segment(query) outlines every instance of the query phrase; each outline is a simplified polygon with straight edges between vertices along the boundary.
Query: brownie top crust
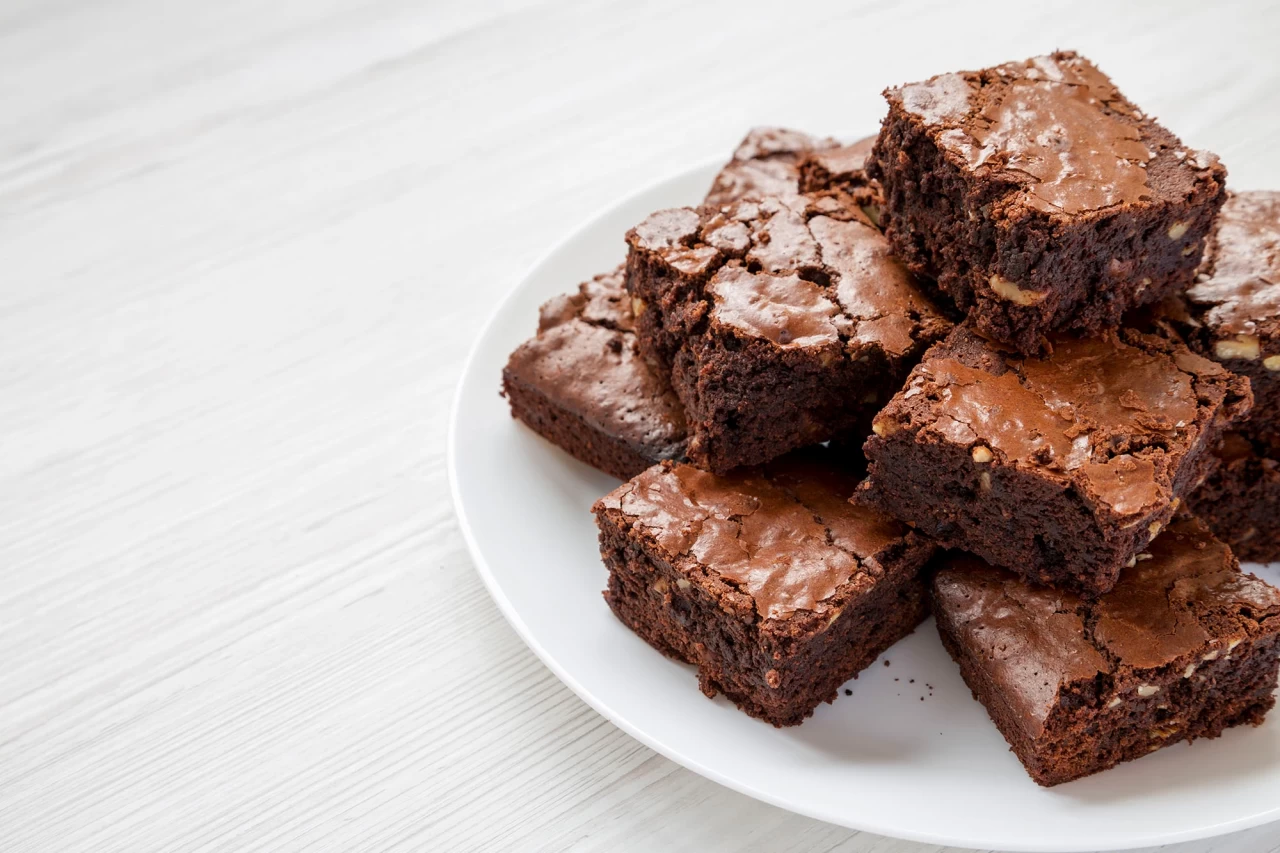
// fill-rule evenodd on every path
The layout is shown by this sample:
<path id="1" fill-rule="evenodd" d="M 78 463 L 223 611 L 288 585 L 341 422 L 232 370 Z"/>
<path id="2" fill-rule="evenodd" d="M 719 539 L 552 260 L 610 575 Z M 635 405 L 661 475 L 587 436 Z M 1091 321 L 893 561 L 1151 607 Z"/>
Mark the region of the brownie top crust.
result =
<path id="1" fill-rule="evenodd" d="M 1237 642 L 1280 629 L 1280 592 L 1254 576 L 1240 571 L 1228 547 L 1213 537 L 1201 521 L 1185 515 L 1175 520 L 1134 566 L 1126 569 L 1114 590 L 1095 601 L 1084 600 L 1067 591 L 1031 585 L 970 555 L 952 554 L 944 558 L 934 581 L 934 598 L 941 615 L 957 628 L 965 643 L 979 650 L 987 673 L 1014 710 L 1020 727 L 1032 738 L 1039 735 L 1060 698 L 1060 690 L 1068 684 L 1093 681 L 1100 673 L 1121 681 L 1134 671 L 1164 667 L 1195 654 L 1195 663 L 1229 653 Z"/>
<path id="2" fill-rule="evenodd" d="M 875 511 L 850 504 L 847 499 L 858 480 L 850 473 L 838 469 L 816 452 L 792 454 L 763 467 L 717 476 L 685 464 L 666 463 L 652 467 L 602 499 L 596 508 L 619 510 L 634 525 L 641 525 L 658 548 L 673 557 L 687 557 L 751 597 L 761 620 L 782 620 L 801 610 L 814 611 L 859 573 L 875 578 L 884 574 L 877 558 L 890 546 L 911 534 L 906 526 Z"/>
<path id="3" fill-rule="evenodd" d="M 1280 192 L 1268 191 L 1235 192 L 1227 198 L 1218 219 L 1218 228 L 1209 250 L 1208 270 L 1188 292 L 1189 301 L 1203 314 L 1200 319 L 1216 335 L 1256 335 L 1275 331 L 1280 319 Z"/>
<path id="4" fill-rule="evenodd" d="M 619 268 L 581 284 L 578 292 L 557 297 L 541 306 L 538 335 L 516 348 L 506 368 L 515 380 L 556 388 L 557 400 L 613 435 L 646 446 L 669 447 L 671 457 L 682 455 L 686 432 L 683 408 L 670 388 L 652 372 L 636 349 L 630 303 L 623 287 L 623 269 Z"/>
<path id="5" fill-rule="evenodd" d="M 789 348 L 850 346 L 853 350 L 874 344 L 895 357 L 908 353 L 923 335 L 935 339 L 951 325 L 919 289 L 913 277 L 891 256 L 886 239 L 857 206 L 829 197 L 804 196 L 791 199 L 773 198 L 713 208 L 663 210 L 652 215 L 627 234 L 631 248 L 654 256 L 683 275 L 706 281 L 705 302 L 696 308 L 694 322 L 708 321 L 711 328 Z"/>
<path id="6" fill-rule="evenodd" d="M 781 197 L 793 197 L 799 194 L 800 171 L 799 162 L 806 153 L 840 148 L 839 143 L 832 138 L 818 138 L 802 132 L 783 128 L 761 127 L 752 129 L 741 142 L 730 160 L 717 175 L 703 203 L 716 206 L 750 198 Z"/>
<path id="7" fill-rule="evenodd" d="M 629 301 L 623 285 L 625 268 L 621 266 L 610 272 L 598 275 L 580 285 L 577 292 L 557 296 L 542 305 L 539 310 L 538 332 L 543 332 L 552 328 L 577 319 L 589 324 L 619 331 L 634 331 L 634 321 Z"/>
<path id="8" fill-rule="evenodd" d="M 1216 364 L 1169 340 L 1129 332 L 1085 340 L 1062 335 L 1051 338 L 1052 352 L 1040 357 L 1024 357 L 995 345 L 965 327 L 958 327 L 945 341 L 931 349 L 894 402 L 875 420 L 877 435 L 892 434 L 903 422 L 915 427 L 919 439 L 933 438 L 972 448 L 974 459 L 1036 470 L 1075 489 L 1089 504 L 1123 524 L 1127 517 L 1143 517 L 1173 500 L 1173 468 L 1168 457 L 1169 449 L 1194 442 L 1220 410 L 1235 416 L 1247 410 L 1249 398 L 1246 384 Z"/>
<path id="9" fill-rule="evenodd" d="M 1212 154 L 1187 151 L 1174 135 L 1140 112 L 1092 62 L 1072 52 L 1060 52 L 978 71 L 943 74 L 925 81 L 886 90 L 886 98 L 923 124 L 948 159 L 961 170 L 990 180 L 988 204 L 1017 203 L 1049 215 L 1072 215 L 1163 198 L 1182 200 L 1201 176 L 1212 172 L 1220 180 L 1225 173 Z"/>
<path id="10" fill-rule="evenodd" d="M 815 148 L 805 153 L 800 159 L 799 164 L 802 177 L 801 191 L 815 191 L 824 187 L 825 181 L 819 180 L 817 176 L 805 177 L 809 170 L 819 170 L 829 179 L 844 181 L 867 181 L 864 167 L 877 139 L 874 135 L 848 145 L 833 147 Z"/>

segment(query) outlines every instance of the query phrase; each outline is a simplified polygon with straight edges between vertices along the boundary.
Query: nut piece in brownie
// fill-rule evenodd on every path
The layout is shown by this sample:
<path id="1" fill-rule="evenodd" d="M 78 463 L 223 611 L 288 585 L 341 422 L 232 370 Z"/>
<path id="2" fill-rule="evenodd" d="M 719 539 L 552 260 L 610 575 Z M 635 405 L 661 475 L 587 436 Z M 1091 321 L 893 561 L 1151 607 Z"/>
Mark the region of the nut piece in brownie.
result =
<path id="1" fill-rule="evenodd" d="M 610 574 L 605 598 L 620 620 L 663 654 L 695 665 L 704 694 L 722 693 L 748 714 L 779 726 L 799 724 L 822 702 L 834 700 L 838 688 L 920 623 L 926 615 L 921 567 L 933 554 L 934 546 L 902 524 L 846 500 L 857 479 L 835 465 L 833 452 L 815 448 L 789 455 L 766 466 L 718 477 L 687 464 L 667 463 L 648 469 L 595 504 L 602 556 Z"/>
<path id="2" fill-rule="evenodd" d="M 1258 191 L 1233 193 L 1223 207 L 1202 273 L 1185 297 L 1191 313 L 1185 334 L 1194 348 L 1250 379 L 1256 403 L 1252 416 L 1242 430 L 1271 444 L 1280 444 L 1280 192 Z"/>
<path id="3" fill-rule="evenodd" d="M 1034 586 L 968 555 L 945 555 L 932 584 L 932 606 L 941 637 L 967 683 L 1035 781 L 1046 786 L 1066 782 L 1142 756 L 1172 743 L 1219 735 L 1226 727 L 1260 723 L 1273 704 L 1280 650 L 1280 591 L 1241 570 L 1228 547 L 1214 538 L 1200 521 L 1183 515 L 1155 540 L 1109 594 L 1091 602 L 1066 591 Z"/>
<path id="4" fill-rule="evenodd" d="M 514 351 L 504 371 L 504 390 L 515 417 L 580 460 L 624 480 L 663 459 L 683 458 L 685 439 L 684 412 L 665 379 L 637 358 L 630 303 L 623 294 L 621 269 L 580 285 L 578 293 L 558 297 L 542 307 L 539 334 Z M 841 150 L 836 142 L 781 128 L 752 129 L 717 177 L 707 200 L 726 204 L 740 197 L 798 196 L 802 155 L 820 149 Z M 830 177 L 831 186 L 842 187 L 853 197 L 874 199 L 874 192 L 859 185 L 853 173 Z"/>
<path id="5" fill-rule="evenodd" d="M 627 288 L 633 299 L 641 352 L 661 369 L 671 368 L 671 383 L 685 408 L 690 437 L 687 454 L 695 464 L 717 473 L 778 457 L 790 450 L 865 429 L 872 415 L 895 390 L 929 344 L 943 336 L 951 325 L 919 288 L 912 276 L 890 255 L 887 240 L 847 196 L 827 195 L 735 203 L 719 208 L 679 208 L 656 212 L 628 233 Z"/>
<path id="6" fill-rule="evenodd" d="M 580 460 L 621 479 L 627 479 L 659 461 L 684 457 L 685 427 L 683 409 L 665 381 L 652 371 L 637 350 L 629 302 L 622 285 L 621 268 L 582 284 L 577 293 L 558 297 L 542 306 L 538 334 L 513 351 L 503 372 L 503 389 L 515 417 Z"/>
<path id="7" fill-rule="evenodd" d="M 983 333 L 1029 354 L 1040 350 L 1045 333 L 1061 328 L 1089 335 L 1119 324 L 1122 312 L 1191 285 L 1209 232 L 1224 197 L 1225 170 L 1214 155 L 1193 150 L 1126 99 L 1096 67 L 1075 53 L 1062 52 L 978 71 L 947 74 L 885 91 L 890 108 L 868 165 L 869 175 L 881 183 L 885 197 L 884 225 L 897 253 L 914 272 L 934 278 Z"/>
<path id="8" fill-rule="evenodd" d="M 1228 544 L 1240 560 L 1270 562 L 1280 560 L 1280 446 L 1268 445 L 1233 432 L 1227 434 L 1215 450 L 1219 465 L 1200 488 L 1194 491 L 1187 500 L 1188 508 L 1208 524 L 1216 536 Z"/>
<path id="9" fill-rule="evenodd" d="M 1247 382 L 1168 338 L 1123 330 L 1088 340 L 1054 335 L 1051 354 L 1025 358 L 962 327 L 927 353 L 902 390 L 876 418 L 864 449 L 871 466 L 857 498 L 908 522 L 946 546 L 963 549 L 1030 579 L 1094 595 L 1109 591 L 1121 573 L 1171 519 L 1180 502 L 1212 468 L 1212 451 L 1226 424 L 1246 413 L 1251 401 Z"/>

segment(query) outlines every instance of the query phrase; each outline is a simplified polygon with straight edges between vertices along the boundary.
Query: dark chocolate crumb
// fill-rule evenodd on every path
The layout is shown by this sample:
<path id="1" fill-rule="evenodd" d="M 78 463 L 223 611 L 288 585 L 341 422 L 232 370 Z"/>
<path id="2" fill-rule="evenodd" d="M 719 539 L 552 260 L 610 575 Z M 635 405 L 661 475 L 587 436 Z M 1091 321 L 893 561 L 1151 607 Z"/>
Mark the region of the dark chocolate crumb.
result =
<path id="1" fill-rule="evenodd" d="M 847 688 L 844 691 L 844 692 L 846 696 L 852 695 L 852 690 Z"/>

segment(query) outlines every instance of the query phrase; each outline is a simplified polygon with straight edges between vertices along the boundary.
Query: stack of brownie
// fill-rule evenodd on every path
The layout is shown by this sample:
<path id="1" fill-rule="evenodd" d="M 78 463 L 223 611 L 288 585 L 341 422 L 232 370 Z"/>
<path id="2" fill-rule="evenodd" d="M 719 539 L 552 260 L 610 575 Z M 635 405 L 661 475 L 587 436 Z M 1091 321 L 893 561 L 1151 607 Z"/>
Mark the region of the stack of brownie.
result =
<path id="1" fill-rule="evenodd" d="M 849 145 L 774 128 L 750 132 L 699 206 L 657 211 L 627 233 L 627 262 L 544 306 L 537 335 L 513 352 L 502 381 L 513 415 L 578 458 L 627 481 L 594 505 L 609 582 L 604 597 L 620 619 L 659 651 L 697 667 L 701 688 L 774 725 L 795 725 L 931 613 L 964 678 L 1036 782 L 1052 786 L 1181 741 L 1215 736 L 1234 724 L 1258 723 L 1273 704 L 1280 656 L 1280 592 L 1240 568 L 1237 559 L 1280 560 L 1280 193 L 1227 193 L 1224 169 L 1213 155 L 1192 150 L 1126 99 L 1098 69 L 1069 52 L 887 89 L 889 109 L 878 137 Z"/>

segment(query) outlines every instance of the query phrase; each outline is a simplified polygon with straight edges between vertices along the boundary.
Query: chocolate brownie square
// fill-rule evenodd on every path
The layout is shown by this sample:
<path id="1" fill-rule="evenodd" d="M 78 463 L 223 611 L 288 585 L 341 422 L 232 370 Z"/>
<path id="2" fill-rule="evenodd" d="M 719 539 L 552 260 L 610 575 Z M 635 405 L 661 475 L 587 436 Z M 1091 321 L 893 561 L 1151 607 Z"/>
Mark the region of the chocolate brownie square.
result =
<path id="1" fill-rule="evenodd" d="M 610 574 L 605 599 L 619 619 L 660 652 L 696 666 L 701 689 L 710 697 L 721 692 L 744 712 L 779 726 L 799 724 L 822 702 L 834 700 L 837 689 L 925 619 L 925 585 L 919 572 L 935 550 L 930 543 L 898 522 L 846 500 L 856 481 L 853 472 L 838 468 L 832 452 L 815 447 L 755 468 L 720 477 L 686 464 L 663 462 L 618 488 L 595 504 L 602 556 Z"/>
<path id="2" fill-rule="evenodd" d="M 621 479 L 628 479 L 661 460 L 683 458 L 685 451 L 685 423 L 683 409 L 668 384 L 650 369 L 637 350 L 629 301 L 622 286 L 622 268 L 580 284 L 579 292 L 553 299 L 541 308 L 538 334 L 513 351 L 503 372 L 503 389 L 515 417 L 580 460 Z"/>
<path id="3" fill-rule="evenodd" d="M 1256 402 L 1252 415 L 1242 431 L 1272 445 L 1280 444 L 1280 192 L 1257 191 L 1233 193 L 1223 208 L 1202 272 L 1185 297 L 1190 313 L 1182 327 L 1193 348 L 1222 363 L 1227 368 L 1250 379 Z"/>
<path id="4" fill-rule="evenodd" d="M 660 460 L 684 458 L 685 423 L 682 405 L 670 390 L 667 378 L 637 357 L 630 301 L 622 291 L 622 270 L 616 270 L 581 284 L 577 293 L 558 297 L 542 307 L 538 335 L 521 345 L 511 356 L 503 373 L 503 390 L 515 417 L 580 460 L 625 481 Z M 707 198 L 716 203 L 729 203 L 740 197 L 799 197 L 800 161 L 805 154 L 821 150 L 843 151 L 835 140 L 819 139 L 800 132 L 777 128 L 756 128 L 749 133 L 716 178 Z M 874 204 L 877 196 L 853 171 L 830 176 L 829 184 L 853 198 Z"/>
<path id="5" fill-rule="evenodd" d="M 1214 452 L 1219 465 L 1199 489 L 1195 490 L 1187 500 L 1188 508 L 1208 524 L 1216 536 L 1226 542 L 1240 560 L 1263 562 L 1280 561 L 1280 446 L 1270 445 L 1233 432 L 1227 434 Z"/>
<path id="6" fill-rule="evenodd" d="M 962 326 L 929 352 L 903 388 L 877 417 L 864 449 L 871 465 L 858 498 L 910 523 L 945 546 L 963 549 L 1032 580 L 1095 595 L 1109 591 L 1121 572 L 1171 519 L 1179 504 L 1212 468 L 1212 450 L 1227 424 L 1246 413 L 1251 402 L 1247 382 L 1168 338 L 1128 330 L 1108 332 L 1093 340 L 1053 335 L 1049 354 L 1024 358 Z"/>
<path id="7" fill-rule="evenodd" d="M 717 473 L 775 458 L 793 449 L 851 433 L 864 433 L 871 416 L 887 400 L 929 344 L 943 336 L 951 325 L 919 288 L 912 276 L 890 255 L 888 243 L 855 202 L 841 193 L 736 203 L 725 207 L 679 208 L 656 212 L 628 233 L 627 288 L 632 297 L 641 352 L 660 370 L 669 369 L 673 388 L 684 406 L 690 435 L 688 454 L 693 463 Z"/>
<path id="8" fill-rule="evenodd" d="M 1224 193 L 1225 170 L 1214 155 L 1188 149 L 1177 137 L 1129 102 L 1095 66 L 1075 53 L 1061 52 L 978 71 L 944 74 L 922 82 L 885 90 L 890 109 L 868 164 L 868 174 L 881 183 L 885 195 L 884 226 L 891 243 L 912 271 L 931 278 L 965 311 L 976 329 L 1027 354 L 1041 350 L 1047 332 L 1070 329 L 1089 336 L 1119 324 L 1122 312 L 1190 286 Z"/>
<path id="9" fill-rule="evenodd" d="M 970 556 L 953 554 L 943 557 L 932 584 L 932 606 L 942 640 L 972 691 L 1036 783 L 1051 786 L 1095 773 L 1177 742 L 1217 736 L 1229 726 L 1260 723 L 1274 702 L 1280 646 L 1280 592 L 1252 575 L 1241 572 L 1231 551 L 1194 518 L 1180 517 L 1156 540 L 1109 594 L 1091 602 L 1063 590 L 1035 586 Z"/>

